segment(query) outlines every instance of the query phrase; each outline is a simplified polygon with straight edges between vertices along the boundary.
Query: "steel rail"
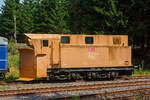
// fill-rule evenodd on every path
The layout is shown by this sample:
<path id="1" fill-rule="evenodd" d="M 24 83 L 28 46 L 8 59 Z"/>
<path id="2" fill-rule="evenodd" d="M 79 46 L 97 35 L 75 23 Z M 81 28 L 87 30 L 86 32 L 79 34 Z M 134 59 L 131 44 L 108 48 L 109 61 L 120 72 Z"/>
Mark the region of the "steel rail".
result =
<path id="1" fill-rule="evenodd" d="M 113 88 L 128 87 L 143 86 L 150 86 L 150 81 L 136 81 L 138 82 L 134 81 L 136 82 L 130 81 L 132 82 L 125 82 L 115 83 L 99 84 L 89 84 L 75 85 L 71 86 L 55 87 L 46 87 L 42 88 L 26 89 L 10 90 L 8 90 L 0 91 L 0 97 L 14 96 L 18 95 L 16 96 L 21 95 L 19 96 L 23 95 L 27 95 L 32 94 L 30 95 L 37 94 L 53 93 L 62 93 L 66 92 L 79 91 L 96 90 L 107 89 Z"/>

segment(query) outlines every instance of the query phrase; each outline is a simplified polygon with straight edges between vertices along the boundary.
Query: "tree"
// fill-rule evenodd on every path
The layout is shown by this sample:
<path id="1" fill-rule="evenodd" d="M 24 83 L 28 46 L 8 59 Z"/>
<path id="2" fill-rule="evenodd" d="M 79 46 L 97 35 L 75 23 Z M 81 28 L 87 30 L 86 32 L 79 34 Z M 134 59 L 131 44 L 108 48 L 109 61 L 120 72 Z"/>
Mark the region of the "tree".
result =
<path id="1" fill-rule="evenodd" d="M 68 15 L 66 4 L 67 4 L 66 0 L 42 0 L 37 7 L 36 11 L 35 26 L 35 32 L 39 32 L 52 33 L 68 33 L 69 31 L 68 27 L 67 26 L 66 17 L 67 19 Z"/>
<path id="2" fill-rule="evenodd" d="M 70 9 L 69 13 L 71 17 L 70 18 L 70 27 L 72 32 L 74 33 L 76 32 L 80 34 L 80 33 L 93 34 L 97 34 L 101 33 L 105 34 L 112 33 L 119 33 L 123 31 L 120 29 L 124 29 L 126 27 L 127 23 L 127 19 L 124 17 L 123 12 L 118 10 L 117 8 L 117 4 L 116 0 L 102 0 L 104 1 L 98 0 L 70 0 Z"/>
<path id="3" fill-rule="evenodd" d="M 117 4 L 116 0 L 106 0 L 102 2 L 103 1 L 99 1 L 95 0 L 93 1 L 98 5 L 94 6 L 94 8 L 97 14 L 101 15 L 104 21 L 103 25 L 104 29 L 105 32 L 108 33 L 115 34 L 115 33 L 117 34 L 120 33 L 118 34 L 122 33 L 122 29 L 126 27 L 127 23 L 127 19 L 124 17 L 123 12 L 118 10 L 117 8 Z"/>
<path id="4" fill-rule="evenodd" d="M 135 51 L 133 52 L 135 52 L 134 56 L 137 60 L 137 58 L 141 60 L 140 61 L 145 63 L 144 65 L 147 67 L 149 67 L 149 63 L 150 55 L 149 57 L 150 43 L 149 39 L 150 37 L 149 33 L 150 29 L 150 18 L 149 20 L 150 14 L 150 9 L 149 4 L 150 6 L 150 1 L 140 0 L 134 0 L 130 5 L 130 9 L 127 11 L 126 11 L 128 18 L 128 26 L 126 30 L 126 32 L 127 32 L 129 36 L 131 41 L 132 41 L 133 47 L 139 47 L 139 49 L 135 49 Z M 120 2 L 120 4 L 124 5 L 124 2 Z"/>
<path id="5" fill-rule="evenodd" d="M 52 8 L 50 14 L 51 12 L 50 18 L 49 22 L 50 20 L 50 27 L 53 29 L 49 31 L 52 33 L 69 33 L 70 31 L 68 27 L 67 20 L 68 16 L 69 17 L 68 13 L 67 4 L 68 2 L 65 0 L 56 0 L 55 4 L 55 8 Z"/>
<path id="6" fill-rule="evenodd" d="M 34 29 L 34 19 L 35 9 L 35 5 L 37 0 L 36 1 L 34 0 L 24 0 L 21 7 L 21 11 L 20 14 L 21 12 L 20 16 L 20 20 L 19 25 L 20 23 L 19 28 L 20 36 L 21 38 L 23 34 L 26 33 L 32 33 Z"/>
<path id="7" fill-rule="evenodd" d="M 4 36 L 8 38 L 13 37 L 14 37 L 15 30 L 14 29 L 14 16 L 16 16 L 17 23 L 16 21 L 17 25 L 19 22 L 18 23 L 19 17 L 20 3 L 20 1 L 18 0 L 4 0 L 5 5 L 2 7 L 2 12 L 0 22 L 0 32 L 1 36 Z M 17 28 L 17 32 L 15 33 L 19 34 L 18 30 L 18 26 Z"/>

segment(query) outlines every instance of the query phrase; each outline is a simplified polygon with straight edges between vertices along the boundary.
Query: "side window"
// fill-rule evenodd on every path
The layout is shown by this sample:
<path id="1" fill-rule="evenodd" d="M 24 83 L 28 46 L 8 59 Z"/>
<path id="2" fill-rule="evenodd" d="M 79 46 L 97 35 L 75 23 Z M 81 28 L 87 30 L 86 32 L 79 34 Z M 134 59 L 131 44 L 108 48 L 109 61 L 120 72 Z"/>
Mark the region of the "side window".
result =
<path id="1" fill-rule="evenodd" d="M 61 43 L 65 44 L 69 44 L 70 42 L 70 37 L 68 36 L 62 36 L 61 39 Z"/>
<path id="2" fill-rule="evenodd" d="M 113 44 L 121 44 L 121 38 L 119 37 L 113 37 Z"/>
<path id="3" fill-rule="evenodd" d="M 43 40 L 43 47 L 48 47 L 48 40 Z"/>
<path id="4" fill-rule="evenodd" d="M 85 43 L 88 44 L 93 44 L 94 42 L 94 41 L 93 37 L 85 37 Z"/>

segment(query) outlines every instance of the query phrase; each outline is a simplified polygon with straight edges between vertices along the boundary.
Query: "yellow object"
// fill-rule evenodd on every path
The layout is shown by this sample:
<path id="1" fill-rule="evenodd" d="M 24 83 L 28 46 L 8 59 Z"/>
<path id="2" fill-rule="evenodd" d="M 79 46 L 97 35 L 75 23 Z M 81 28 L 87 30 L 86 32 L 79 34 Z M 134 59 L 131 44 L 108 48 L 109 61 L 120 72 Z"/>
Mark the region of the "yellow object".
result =
<path id="1" fill-rule="evenodd" d="M 19 49 L 20 55 L 20 79 L 18 80 L 23 80 L 28 81 L 33 80 L 37 78 L 47 77 L 47 69 L 56 69 L 75 68 L 79 68 L 77 69 L 84 68 L 90 68 L 111 67 L 116 68 L 123 67 L 127 67 L 132 66 L 131 55 L 131 46 L 128 46 L 128 36 L 126 35 L 78 35 L 58 34 L 25 34 L 27 41 L 28 49 L 27 47 L 21 48 Z M 93 39 L 93 43 L 86 43 L 86 39 L 87 39 L 89 38 Z M 62 42 L 63 38 L 69 38 L 68 43 L 64 43 Z"/>
<path id="2" fill-rule="evenodd" d="M 17 80 L 24 81 L 31 81 L 35 79 L 33 78 L 23 78 L 21 77 Z"/>

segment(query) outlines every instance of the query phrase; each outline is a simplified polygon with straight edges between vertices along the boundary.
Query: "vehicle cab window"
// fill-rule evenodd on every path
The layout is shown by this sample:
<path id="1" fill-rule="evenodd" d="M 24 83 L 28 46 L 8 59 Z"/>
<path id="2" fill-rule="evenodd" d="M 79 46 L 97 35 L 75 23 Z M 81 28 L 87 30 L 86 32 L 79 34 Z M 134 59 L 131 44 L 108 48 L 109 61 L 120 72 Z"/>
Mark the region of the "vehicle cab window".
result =
<path id="1" fill-rule="evenodd" d="M 93 44 L 94 42 L 94 38 L 92 37 L 85 37 L 85 43 L 88 44 Z"/>
<path id="2" fill-rule="evenodd" d="M 69 44 L 70 42 L 70 37 L 68 36 L 61 36 L 61 43 L 65 44 Z"/>
<path id="3" fill-rule="evenodd" d="M 43 40 L 43 47 L 48 47 L 48 40 Z"/>

